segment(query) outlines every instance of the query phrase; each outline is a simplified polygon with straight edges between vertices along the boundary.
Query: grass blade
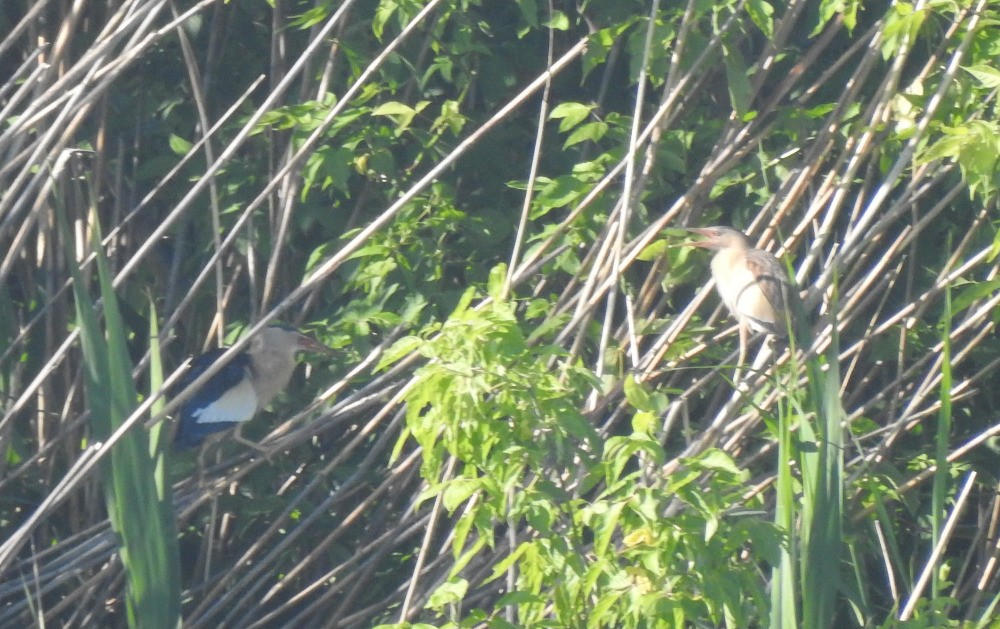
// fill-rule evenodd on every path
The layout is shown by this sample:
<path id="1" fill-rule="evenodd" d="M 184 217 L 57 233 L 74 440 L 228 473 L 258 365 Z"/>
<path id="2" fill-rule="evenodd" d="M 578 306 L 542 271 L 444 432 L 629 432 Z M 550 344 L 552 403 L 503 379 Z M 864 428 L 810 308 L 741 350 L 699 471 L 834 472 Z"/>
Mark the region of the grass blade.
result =
<path id="1" fill-rule="evenodd" d="M 127 613 L 130 626 L 173 628 L 180 624 L 180 584 L 176 534 L 169 489 L 165 490 L 162 454 L 154 460 L 150 455 L 150 439 L 143 430 L 133 430 L 122 437 L 113 447 L 110 458 L 104 463 L 105 497 L 109 518 L 120 539 L 120 557 L 126 572 L 128 585 Z M 105 331 L 101 331 L 95 307 L 79 269 L 72 264 L 76 312 L 85 364 L 87 400 L 90 408 L 93 438 L 99 441 L 106 439 L 138 406 L 138 393 L 132 379 L 132 364 L 127 351 L 126 334 L 111 281 L 112 277 L 102 248 L 98 218 L 92 214 L 92 245 L 95 251 L 105 319 Z M 60 217 L 66 243 L 72 242 L 64 217 Z M 67 243 L 71 260 L 73 253 Z"/>

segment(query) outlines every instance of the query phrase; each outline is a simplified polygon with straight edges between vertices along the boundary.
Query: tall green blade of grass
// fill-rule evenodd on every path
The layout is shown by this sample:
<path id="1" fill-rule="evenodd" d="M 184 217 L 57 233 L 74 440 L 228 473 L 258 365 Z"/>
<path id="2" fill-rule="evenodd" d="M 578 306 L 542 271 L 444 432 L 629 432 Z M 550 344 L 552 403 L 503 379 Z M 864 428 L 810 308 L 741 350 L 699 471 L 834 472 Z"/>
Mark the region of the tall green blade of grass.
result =
<path id="1" fill-rule="evenodd" d="M 841 590 L 840 563 L 843 550 L 843 423 L 845 416 L 839 394 L 839 340 L 836 328 L 836 295 L 833 296 L 830 316 L 832 323 L 831 342 L 825 356 L 825 369 L 819 357 L 807 356 L 805 360 L 807 382 L 804 399 L 790 391 L 788 407 L 781 409 L 778 420 L 778 455 L 775 523 L 790 535 L 779 564 L 772 571 L 770 628 L 775 629 L 831 627 L 835 617 L 837 597 Z M 809 349 L 812 345 L 812 331 L 803 305 L 794 291 L 789 291 L 788 303 L 792 311 L 790 331 L 791 359 L 789 365 L 793 382 L 800 371 L 796 348 Z M 797 461 L 801 475 L 802 495 L 798 500 L 793 491 L 792 461 Z M 798 445 L 793 443 L 791 425 L 796 419 L 798 424 Z M 801 616 L 797 618 L 796 601 L 800 601 Z"/>
<path id="2" fill-rule="evenodd" d="M 170 492 L 162 471 L 162 447 L 156 447 L 155 459 L 151 452 L 149 435 L 140 426 L 122 436 L 103 465 L 106 504 L 110 521 L 120 537 L 120 556 L 127 575 L 128 590 L 126 607 L 129 626 L 174 628 L 180 625 L 180 594 L 179 561 Z M 95 308 L 79 269 L 71 263 L 77 320 L 84 357 L 87 399 L 91 414 L 91 428 L 94 441 L 105 441 L 138 406 L 138 393 L 132 379 L 132 364 L 127 351 L 126 336 L 101 239 L 97 216 L 93 212 L 91 220 L 93 226 L 92 245 L 95 252 L 105 320 L 105 332 L 101 331 Z M 72 240 L 64 216 L 59 218 L 70 261 L 76 259 L 71 244 Z M 157 462 L 162 474 L 155 474 Z M 162 380 L 162 373 L 153 376 Z"/>
<path id="3" fill-rule="evenodd" d="M 170 434 L 167 422 L 159 422 L 149 429 L 149 452 L 154 462 L 155 476 L 154 480 L 159 500 L 162 519 L 174 526 L 172 487 L 169 474 L 167 456 L 170 446 L 169 438 Z M 150 373 L 149 384 L 150 396 L 162 387 L 164 380 L 164 375 L 159 344 L 159 330 L 155 302 L 151 297 L 149 301 L 150 315 Z M 152 416 L 158 415 L 165 407 L 165 399 L 161 397 L 151 405 L 150 412 Z M 177 556 L 176 536 L 175 535 L 172 556 Z M 173 575 L 179 580 L 179 571 Z"/>
<path id="4" fill-rule="evenodd" d="M 937 548 L 943 524 L 950 477 L 950 468 L 948 460 L 950 437 L 952 426 L 951 397 L 950 392 L 952 385 L 950 338 L 952 311 L 950 291 L 946 286 L 944 308 L 941 322 L 942 356 L 940 392 L 940 407 L 935 446 L 935 470 L 932 489 L 932 531 L 931 548 Z M 931 600 L 937 600 L 940 595 L 941 583 L 940 570 L 933 570 L 931 582 Z"/>
<path id="5" fill-rule="evenodd" d="M 791 427 L 793 418 L 789 403 L 779 410 L 778 423 L 778 455 L 777 462 L 775 524 L 789 535 L 787 543 L 782 546 L 780 564 L 772 568 L 770 629 L 796 629 L 798 624 L 795 591 L 796 580 L 795 563 L 795 546 L 792 540 L 795 518 L 795 498 L 793 488 L 792 468 L 788 463 L 794 455 Z M 793 357 L 793 365 L 792 374 L 797 373 Z"/>
<path id="6" fill-rule="evenodd" d="M 840 586 L 840 564 L 843 548 L 843 423 L 845 416 L 840 398 L 839 358 L 839 338 L 836 326 L 836 293 L 831 300 L 831 341 L 825 355 L 825 368 L 818 357 L 807 358 L 807 405 L 810 416 L 815 417 L 815 429 L 810 422 L 810 417 L 803 417 L 800 422 L 801 456 L 803 491 L 801 518 L 801 560 L 802 628 L 807 629 L 832 626 L 836 612 L 836 601 Z"/>

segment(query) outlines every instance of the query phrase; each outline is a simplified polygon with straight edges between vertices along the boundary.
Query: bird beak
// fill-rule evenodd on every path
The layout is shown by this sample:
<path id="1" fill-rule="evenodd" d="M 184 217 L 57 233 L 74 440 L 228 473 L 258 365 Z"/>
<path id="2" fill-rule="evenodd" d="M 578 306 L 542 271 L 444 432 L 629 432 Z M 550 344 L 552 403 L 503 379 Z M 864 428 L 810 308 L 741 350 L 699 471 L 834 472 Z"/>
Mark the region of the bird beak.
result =
<path id="1" fill-rule="evenodd" d="M 299 348 L 304 351 L 316 353 L 328 356 L 331 356 L 335 354 L 335 350 L 306 335 L 303 334 L 299 336 Z"/>
<path id="2" fill-rule="evenodd" d="M 698 241 L 689 241 L 672 246 L 692 246 L 706 248 L 711 248 L 713 241 L 711 240 L 702 240 Z M 710 230 L 705 228 L 680 228 L 685 231 L 699 235 L 709 239 L 711 236 Z"/>

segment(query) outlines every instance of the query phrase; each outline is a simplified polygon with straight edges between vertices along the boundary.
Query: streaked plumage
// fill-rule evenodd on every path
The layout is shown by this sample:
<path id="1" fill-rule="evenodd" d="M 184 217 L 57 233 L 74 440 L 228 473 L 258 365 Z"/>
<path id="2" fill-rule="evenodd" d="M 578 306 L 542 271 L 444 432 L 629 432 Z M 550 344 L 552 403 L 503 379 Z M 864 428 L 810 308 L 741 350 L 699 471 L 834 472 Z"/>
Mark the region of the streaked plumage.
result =
<path id="1" fill-rule="evenodd" d="M 739 365 L 743 364 L 750 330 L 761 331 L 784 338 L 788 336 L 788 294 L 790 283 L 785 269 L 773 254 L 750 246 L 749 241 L 743 233 L 729 227 L 716 226 L 705 228 L 692 228 L 687 230 L 707 238 L 692 245 L 717 251 L 711 262 L 712 275 L 721 298 L 739 324 L 740 336 L 740 348 Z"/>
<path id="2" fill-rule="evenodd" d="M 250 342 L 249 349 L 237 355 L 180 407 L 179 423 L 175 438 L 175 449 L 198 447 L 210 435 L 231 429 L 253 418 L 255 414 L 267 406 L 288 384 L 296 366 L 295 355 L 302 350 L 328 353 L 332 351 L 311 338 L 291 329 L 279 326 L 272 326 L 260 331 Z M 202 374 L 226 352 L 224 347 L 204 353 L 193 361 L 191 368 L 174 391 L 179 392 Z"/>

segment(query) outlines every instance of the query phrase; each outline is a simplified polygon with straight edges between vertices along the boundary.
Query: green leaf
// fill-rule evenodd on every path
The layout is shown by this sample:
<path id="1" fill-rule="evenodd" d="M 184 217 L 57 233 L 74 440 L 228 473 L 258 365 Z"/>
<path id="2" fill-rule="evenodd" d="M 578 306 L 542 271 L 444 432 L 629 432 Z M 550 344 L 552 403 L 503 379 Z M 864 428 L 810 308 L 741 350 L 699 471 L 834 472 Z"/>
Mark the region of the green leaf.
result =
<path id="1" fill-rule="evenodd" d="M 639 260 L 649 262 L 661 257 L 669 246 L 667 240 L 663 239 L 657 239 L 645 247 L 636 257 Z"/>
<path id="2" fill-rule="evenodd" d="M 587 77 L 591 71 L 607 61 L 608 55 L 615 45 L 619 37 L 630 25 L 629 20 L 597 31 L 591 35 L 583 56 L 583 78 Z"/>
<path id="3" fill-rule="evenodd" d="M 967 309 L 976 301 L 984 298 L 993 296 L 1000 288 L 1000 278 L 993 278 L 995 279 L 971 283 L 958 290 L 952 304 L 952 314 L 956 315 Z"/>
<path id="4" fill-rule="evenodd" d="M 446 100 L 441 105 L 439 115 L 432 124 L 431 129 L 434 132 L 439 133 L 446 127 L 454 135 L 458 135 L 461 131 L 467 121 L 466 117 L 461 115 L 458 101 L 452 100 Z"/>
<path id="5" fill-rule="evenodd" d="M 348 184 L 351 176 L 354 171 L 352 162 L 354 158 L 353 152 L 343 147 L 322 146 L 308 156 L 303 173 L 303 184 L 300 197 L 303 202 L 307 200 L 311 190 L 316 183 L 320 183 L 320 189 L 325 190 L 331 187 L 344 192 L 348 191 Z"/>
<path id="6" fill-rule="evenodd" d="M 747 68 L 742 56 L 734 47 L 726 46 L 724 50 L 724 61 L 731 104 L 739 116 L 743 117 L 749 112 L 752 96 L 752 87 L 747 75 Z"/>
<path id="7" fill-rule="evenodd" d="M 477 292 L 475 286 L 470 286 L 462 294 L 451 315 L 451 318 L 458 318 L 467 311 Z"/>
<path id="8" fill-rule="evenodd" d="M 586 193 L 587 184 L 579 178 L 567 175 L 563 175 L 553 180 L 549 180 L 540 190 L 535 200 L 536 207 L 532 209 L 531 216 L 532 220 L 536 220 L 546 214 L 552 209 L 565 206 L 582 197 Z M 539 178 L 540 183 L 543 178 Z"/>
<path id="9" fill-rule="evenodd" d="M 843 16 L 843 22 L 849 33 L 853 31 L 856 26 L 857 20 L 857 12 L 860 7 L 861 0 L 821 0 L 819 7 L 819 18 L 816 26 L 810 34 L 810 37 L 814 37 L 819 34 L 834 16 L 839 14 Z"/>
<path id="10" fill-rule="evenodd" d="M 704 541 L 707 542 L 711 540 L 719 529 L 719 520 L 717 516 L 712 514 L 705 519 Z"/>
<path id="11" fill-rule="evenodd" d="M 506 282 L 507 270 L 507 265 L 503 262 L 491 268 L 487 282 L 489 296 L 495 301 L 499 302 L 503 301 L 503 290 Z"/>
<path id="12" fill-rule="evenodd" d="M 744 477 L 748 473 L 737 466 L 729 454 L 721 450 L 712 448 L 706 451 L 690 462 L 696 462 L 701 468 L 725 472 L 737 477 Z"/>
<path id="13" fill-rule="evenodd" d="M 168 142 L 171 149 L 176 155 L 186 155 L 192 148 L 193 144 L 180 136 L 174 134 L 170 134 Z"/>
<path id="14" fill-rule="evenodd" d="M 522 591 L 516 591 L 504 595 L 497 603 L 496 607 L 499 609 L 509 605 L 538 604 L 545 603 L 546 599 L 530 593 Z M 492 624 L 489 626 L 492 628 Z"/>
<path id="15" fill-rule="evenodd" d="M 397 341 L 385 351 L 374 370 L 376 373 L 384 370 L 415 351 L 426 342 L 418 336 L 405 336 Z"/>
<path id="16" fill-rule="evenodd" d="M 566 149 L 576 144 L 586 141 L 598 141 L 605 136 L 609 128 L 608 124 L 602 121 L 596 121 L 581 125 L 571 133 L 564 143 L 563 148 Z"/>
<path id="17" fill-rule="evenodd" d="M 329 7 L 325 5 L 323 6 L 317 6 L 307 10 L 291 19 L 289 24 L 301 30 L 306 30 L 316 25 L 325 21 L 329 16 Z"/>
<path id="18" fill-rule="evenodd" d="M 640 411 L 633 416 L 631 424 L 634 432 L 651 436 L 658 427 L 657 416 L 650 412 L 644 411 Z"/>
<path id="19" fill-rule="evenodd" d="M 904 43 L 911 43 L 918 33 L 923 22 L 928 13 L 926 9 L 917 11 L 911 3 L 905 2 L 894 3 L 886 16 L 885 25 L 882 31 L 883 35 L 882 51 L 883 59 L 888 60 L 897 55 Z"/>
<path id="20" fill-rule="evenodd" d="M 454 557 L 458 558 L 465 547 L 465 543 L 477 516 L 477 509 L 470 509 L 462 513 L 457 522 L 453 530 L 452 551 Z M 456 572 L 453 568 L 450 576 L 455 576 Z"/>
<path id="21" fill-rule="evenodd" d="M 506 557 L 495 564 L 491 573 L 484 581 L 484 584 L 493 581 L 506 574 L 507 570 L 516 563 L 527 553 L 534 548 L 534 542 L 522 542 L 515 550 Z"/>
<path id="22" fill-rule="evenodd" d="M 931 145 L 924 151 L 920 154 L 918 162 L 929 162 L 940 159 L 952 157 L 956 157 L 961 154 L 965 139 L 961 136 L 956 134 L 944 137 Z"/>
<path id="23" fill-rule="evenodd" d="M 396 12 L 398 8 L 398 4 L 397 0 L 381 0 L 375 12 L 371 27 L 376 39 L 381 40 L 386 26 L 388 22 Z"/>
<path id="24" fill-rule="evenodd" d="M 773 20 L 774 8 L 765 0 L 748 0 L 747 5 L 747 11 L 755 25 L 760 29 L 766 38 L 770 39 L 773 35 L 773 30 L 774 24 Z"/>
<path id="25" fill-rule="evenodd" d="M 1000 87 L 1000 70 L 988 65 L 980 64 L 962 68 L 977 79 L 984 88 L 993 89 Z"/>
<path id="26" fill-rule="evenodd" d="M 561 119 L 559 127 L 559 132 L 567 132 L 575 127 L 588 117 L 595 106 L 593 105 L 586 105 L 576 102 L 566 102 L 558 105 L 549 113 L 549 119 Z"/>
<path id="27" fill-rule="evenodd" d="M 646 390 L 643 385 L 636 380 L 633 375 L 629 374 L 624 381 L 624 393 L 627 401 L 635 408 L 642 411 L 655 411 L 650 395 Z"/>
<path id="28" fill-rule="evenodd" d="M 461 477 L 458 477 L 448 482 L 445 486 L 442 495 L 442 502 L 448 512 L 451 513 L 479 490 L 481 485 L 478 480 Z"/>
<path id="29" fill-rule="evenodd" d="M 978 194 L 990 199 L 996 186 L 995 176 L 1000 152 L 1000 125 L 992 121 L 972 120 L 961 126 L 955 127 L 940 126 L 944 136 L 932 144 L 917 157 L 918 163 L 926 163 L 945 158 L 955 158 L 969 187 L 971 196 Z"/>
<path id="30" fill-rule="evenodd" d="M 374 116 L 385 116 L 391 118 L 396 124 L 395 136 L 399 137 L 405 130 L 409 128 L 418 113 L 428 106 L 429 101 L 422 101 L 418 103 L 415 108 L 400 102 L 395 101 L 392 101 L 381 104 L 370 113 Z"/>
<path id="31" fill-rule="evenodd" d="M 393 115 L 414 116 L 418 111 L 405 104 L 397 101 L 391 101 L 382 104 L 375 108 L 370 115 L 395 116 Z"/>
<path id="32" fill-rule="evenodd" d="M 550 19 L 545 22 L 545 26 L 554 30 L 558 30 L 565 31 L 570 29 L 570 20 L 564 12 L 557 10 L 552 11 Z"/>
<path id="33" fill-rule="evenodd" d="M 613 536 L 618 530 L 618 524 L 625 506 L 625 502 L 617 502 L 610 505 L 608 509 L 595 517 L 592 525 L 594 529 L 594 542 L 593 553 L 599 557 L 603 557 L 608 551 Z"/>
<path id="34" fill-rule="evenodd" d="M 523 25 L 518 31 L 518 37 L 522 38 L 533 30 L 539 25 L 537 0 L 516 0 L 516 4 L 520 12 Z"/>
<path id="35" fill-rule="evenodd" d="M 427 604 L 431 609 L 440 610 L 446 606 L 455 603 L 461 602 L 468 590 L 469 584 L 465 579 L 459 578 L 454 579 L 450 579 L 438 587 L 430 596 Z"/>

